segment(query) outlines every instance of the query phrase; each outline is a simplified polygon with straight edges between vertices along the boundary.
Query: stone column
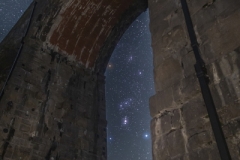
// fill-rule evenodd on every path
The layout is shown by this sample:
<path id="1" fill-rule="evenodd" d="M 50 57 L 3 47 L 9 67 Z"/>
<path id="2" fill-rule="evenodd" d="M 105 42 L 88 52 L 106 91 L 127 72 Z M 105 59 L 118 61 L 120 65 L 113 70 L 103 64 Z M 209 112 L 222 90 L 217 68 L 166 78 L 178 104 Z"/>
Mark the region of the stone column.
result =
<path id="1" fill-rule="evenodd" d="M 156 94 L 150 98 L 150 113 L 152 117 L 151 125 L 153 157 L 154 160 L 177 159 L 197 160 L 210 159 L 220 159 L 217 147 L 203 100 L 195 73 L 194 69 L 195 59 L 190 44 L 187 32 L 180 2 L 179 0 L 169 0 L 165 1 L 157 0 L 149 0 L 150 22 L 150 29 L 152 36 L 153 57 L 154 69 L 154 79 Z M 188 2 L 190 10 L 201 51 L 202 56 L 207 66 L 208 73 L 210 80 L 210 86 L 230 151 L 232 159 L 239 159 L 239 146 L 240 142 L 239 135 L 240 135 L 238 122 L 240 117 L 239 107 L 240 89 L 239 77 L 240 59 L 239 55 L 240 39 L 240 20 L 239 22 L 240 5 L 239 1 L 235 0 L 226 1 L 222 0 L 216 1 L 210 1 L 206 0 L 202 1 L 193 0 Z"/>

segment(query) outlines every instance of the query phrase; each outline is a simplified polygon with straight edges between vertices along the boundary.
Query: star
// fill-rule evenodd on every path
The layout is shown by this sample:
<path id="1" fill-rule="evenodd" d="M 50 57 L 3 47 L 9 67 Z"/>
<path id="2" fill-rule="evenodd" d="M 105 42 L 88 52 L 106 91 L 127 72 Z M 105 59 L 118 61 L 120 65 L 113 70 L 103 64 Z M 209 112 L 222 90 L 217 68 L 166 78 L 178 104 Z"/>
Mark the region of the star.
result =
<path id="1" fill-rule="evenodd" d="M 128 60 L 128 62 L 132 61 L 133 59 L 133 57 L 131 55 Z"/>
<path id="2" fill-rule="evenodd" d="M 121 124 L 126 125 L 128 124 L 128 119 L 126 115 L 123 119 L 123 123 Z"/>
<path id="3" fill-rule="evenodd" d="M 112 70 L 114 67 L 115 66 L 111 63 L 110 62 L 107 66 L 108 71 L 109 70 Z"/>

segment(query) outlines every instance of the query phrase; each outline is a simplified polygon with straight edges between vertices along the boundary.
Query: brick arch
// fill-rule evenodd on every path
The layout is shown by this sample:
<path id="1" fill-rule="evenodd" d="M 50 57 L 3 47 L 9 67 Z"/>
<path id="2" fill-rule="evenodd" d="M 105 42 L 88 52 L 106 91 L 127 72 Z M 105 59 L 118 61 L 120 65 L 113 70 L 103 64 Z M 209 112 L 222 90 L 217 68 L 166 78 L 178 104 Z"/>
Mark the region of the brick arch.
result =
<path id="1" fill-rule="evenodd" d="M 51 29 L 47 36 L 47 40 L 58 52 L 62 52 L 71 56 L 77 61 L 78 61 L 87 68 L 98 71 L 104 72 L 106 65 L 110 56 L 112 51 L 122 35 L 128 27 L 135 19 L 139 14 L 146 10 L 147 6 L 147 0 L 129 0 L 121 1 L 117 0 L 113 1 L 106 0 L 98 1 L 87 1 L 87 0 L 79 2 L 78 0 L 75 0 L 70 2 L 66 2 L 55 19 L 54 24 Z"/>

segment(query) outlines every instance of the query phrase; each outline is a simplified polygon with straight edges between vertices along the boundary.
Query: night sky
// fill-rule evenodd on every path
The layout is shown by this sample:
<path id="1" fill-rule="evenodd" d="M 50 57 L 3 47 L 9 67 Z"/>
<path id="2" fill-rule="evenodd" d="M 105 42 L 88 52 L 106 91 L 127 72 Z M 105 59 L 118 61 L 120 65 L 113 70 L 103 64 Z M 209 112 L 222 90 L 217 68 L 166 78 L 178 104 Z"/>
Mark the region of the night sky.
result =
<path id="1" fill-rule="evenodd" d="M 152 160 L 151 149 L 150 124 L 149 106 L 148 101 L 150 96 L 154 94 L 153 76 L 152 55 L 149 27 L 149 22 L 148 11 L 140 15 L 133 23 L 125 33 L 117 45 L 113 53 L 106 71 L 106 97 L 107 109 L 108 131 L 108 160 Z M 0 42 L 4 38 L 33 0 L 0 0 Z"/>
<path id="2" fill-rule="evenodd" d="M 148 11 L 140 15 L 133 23 L 125 33 L 117 45 L 109 62 L 106 74 L 106 97 L 107 109 L 108 131 L 108 160 L 152 160 L 151 148 L 150 125 L 150 117 L 148 100 L 150 96 L 154 94 L 152 57 L 151 42 L 149 28 L 149 18 Z"/>
<path id="3" fill-rule="evenodd" d="M 14 25 L 24 12 L 33 0 L 0 0 L 0 43 L 3 39 Z"/>

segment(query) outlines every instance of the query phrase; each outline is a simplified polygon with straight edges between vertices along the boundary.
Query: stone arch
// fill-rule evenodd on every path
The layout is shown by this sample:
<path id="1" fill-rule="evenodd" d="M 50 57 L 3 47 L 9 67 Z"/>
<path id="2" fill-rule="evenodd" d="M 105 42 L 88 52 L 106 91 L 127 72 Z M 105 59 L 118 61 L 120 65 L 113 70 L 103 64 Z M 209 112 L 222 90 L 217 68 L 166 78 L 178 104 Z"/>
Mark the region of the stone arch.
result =
<path id="1" fill-rule="evenodd" d="M 106 119 L 104 85 L 105 81 L 104 74 L 105 68 L 116 44 L 124 32 L 137 16 L 147 8 L 147 0 L 111 1 L 106 0 L 98 1 L 82 1 L 74 0 L 70 1 L 58 0 L 43 1 L 38 1 L 35 11 L 33 12 L 34 1 L 30 6 L 5 39 L 1 42 L 1 87 L 2 87 L 11 67 L 21 42 L 24 42 L 24 46 L 8 84 L 1 99 L 1 106 L 7 106 L 1 108 L 1 115 L 2 123 L 1 127 L 4 132 L 0 135 L 5 141 L 1 143 L 1 156 L 4 158 L 15 159 L 20 157 L 23 159 L 38 158 L 43 159 L 106 159 L 107 152 L 106 149 Z M 22 40 L 32 13 L 31 25 L 26 37 Z"/>
<path id="2" fill-rule="evenodd" d="M 59 0 L 40 0 L 35 10 L 29 32 L 26 37 L 22 40 L 32 9 L 33 3 L 28 9 L 0 45 L 0 86 L 2 87 L 20 45 L 24 40 L 24 47 L 0 102 L 0 127 L 2 131 L 0 135 L 2 139 L 0 152 L 1 158 L 15 159 L 20 157 L 24 159 L 47 159 L 51 158 L 62 159 L 106 159 L 106 127 L 107 123 L 105 117 L 104 85 L 105 79 L 103 75 L 108 60 L 115 45 L 128 25 L 147 7 L 147 1 L 129 0 L 73 1 Z M 191 67 L 194 63 L 179 1 L 148 0 L 148 5 L 150 13 L 150 25 L 152 36 L 152 43 L 154 58 L 154 67 L 156 95 L 150 98 L 150 111 L 153 119 L 151 123 L 153 150 L 153 159 L 214 159 L 218 158 L 218 153 L 207 115 L 203 105 L 195 74 Z M 207 65 L 211 82 L 210 86 L 219 114 L 233 159 L 239 159 L 238 147 L 240 142 L 239 135 L 239 68 L 240 24 L 238 20 L 240 4 L 238 0 L 226 1 L 222 0 L 214 1 L 202 1 L 195 0 L 188 1 L 203 58 Z M 100 28 L 94 29 L 101 19 L 101 26 L 108 26 L 102 32 Z"/>

